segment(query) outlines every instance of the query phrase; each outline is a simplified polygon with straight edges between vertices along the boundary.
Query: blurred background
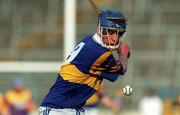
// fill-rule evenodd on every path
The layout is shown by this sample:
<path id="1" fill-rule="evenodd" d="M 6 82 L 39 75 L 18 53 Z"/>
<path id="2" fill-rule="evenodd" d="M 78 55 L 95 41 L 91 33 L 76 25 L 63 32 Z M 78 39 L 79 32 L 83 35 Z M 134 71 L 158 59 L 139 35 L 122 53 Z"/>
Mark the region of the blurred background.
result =
<path id="1" fill-rule="evenodd" d="M 81 39 L 87 35 L 96 33 L 97 24 L 97 17 L 95 12 L 91 6 L 88 0 L 0 0 L 0 93 L 5 97 L 7 92 L 12 89 L 16 78 L 23 80 L 23 86 L 32 93 L 32 98 L 35 104 L 35 110 L 30 114 L 37 115 L 37 108 L 44 97 L 55 80 L 60 67 L 64 60 L 66 53 L 69 53 L 71 48 Z M 110 98 L 115 99 L 117 90 L 121 90 L 124 85 L 131 85 L 134 91 L 131 96 L 122 96 L 123 100 L 123 107 L 119 114 L 124 115 L 140 115 L 140 107 L 138 106 L 148 89 L 153 89 L 162 102 L 163 104 L 163 115 L 180 115 L 180 65 L 180 15 L 180 0 L 94 0 L 100 9 L 112 9 L 120 11 L 124 13 L 128 20 L 128 28 L 125 40 L 130 46 L 131 50 L 131 58 L 129 59 L 128 70 L 126 74 L 113 83 L 105 81 L 105 87 L 106 93 Z M 114 114 L 114 111 L 105 107 L 100 105 L 99 115 Z M 75 14 L 73 19 L 67 16 Z M 70 22 L 65 21 L 70 18 Z"/>

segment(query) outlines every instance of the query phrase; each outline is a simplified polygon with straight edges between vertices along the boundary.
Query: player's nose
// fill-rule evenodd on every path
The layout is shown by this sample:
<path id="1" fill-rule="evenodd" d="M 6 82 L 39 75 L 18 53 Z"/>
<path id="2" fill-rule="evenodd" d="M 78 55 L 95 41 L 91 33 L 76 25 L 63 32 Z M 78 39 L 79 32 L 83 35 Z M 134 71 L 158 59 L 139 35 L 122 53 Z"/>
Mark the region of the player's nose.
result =
<path id="1" fill-rule="evenodd" d="M 115 42 L 117 41 L 117 35 L 112 35 L 111 38 L 112 41 Z"/>

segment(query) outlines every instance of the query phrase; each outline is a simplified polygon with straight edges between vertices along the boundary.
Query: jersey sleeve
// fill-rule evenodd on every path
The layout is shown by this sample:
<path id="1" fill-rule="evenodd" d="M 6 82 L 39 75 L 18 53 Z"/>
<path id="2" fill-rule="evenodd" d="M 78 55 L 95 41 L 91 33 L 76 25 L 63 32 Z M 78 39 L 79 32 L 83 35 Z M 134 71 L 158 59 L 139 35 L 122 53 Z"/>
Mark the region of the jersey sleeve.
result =
<path id="1" fill-rule="evenodd" d="M 104 72 L 110 72 L 111 73 L 116 72 L 121 73 L 123 69 L 121 63 L 120 65 L 119 61 L 116 60 L 112 54 L 100 65 L 103 69 L 104 67 Z"/>
<path id="2" fill-rule="evenodd" d="M 95 67 L 94 65 L 89 72 L 102 78 L 104 78 L 108 80 L 113 82 L 114 81 L 121 75 L 122 75 L 123 71 L 122 73 L 123 70 L 122 65 L 116 60 L 112 54 L 113 53 L 109 53 L 108 55 L 101 64 L 100 63 L 98 67 L 97 65 L 98 65 L 97 63 Z"/>

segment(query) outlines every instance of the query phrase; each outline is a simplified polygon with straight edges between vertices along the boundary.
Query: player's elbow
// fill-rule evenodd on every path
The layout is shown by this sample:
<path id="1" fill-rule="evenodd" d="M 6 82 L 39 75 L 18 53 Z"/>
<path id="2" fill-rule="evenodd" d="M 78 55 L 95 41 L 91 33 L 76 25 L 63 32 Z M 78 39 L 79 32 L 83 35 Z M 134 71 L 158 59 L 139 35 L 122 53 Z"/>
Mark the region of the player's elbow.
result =
<path id="1" fill-rule="evenodd" d="M 119 74 L 115 73 L 102 73 L 101 76 L 106 79 L 112 82 L 116 81 L 118 78 Z"/>
<path id="2" fill-rule="evenodd" d="M 112 78 L 114 79 L 110 78 L 104 78 L 112 82 L 114 82 L 118 79 L 116 78 Z"/>
<path id="3" fill-rule="evenodd" d="M 116 78 L 110 79 L 109 80 L 109 81 L 114 82 L 119 78 L 117 76 Z"/>
<path id="4" fill-rule="evenodd" d="M 109 81 L 114 82 L 117 80 L 119 75 L 112 75 L 109 79 Z"/>

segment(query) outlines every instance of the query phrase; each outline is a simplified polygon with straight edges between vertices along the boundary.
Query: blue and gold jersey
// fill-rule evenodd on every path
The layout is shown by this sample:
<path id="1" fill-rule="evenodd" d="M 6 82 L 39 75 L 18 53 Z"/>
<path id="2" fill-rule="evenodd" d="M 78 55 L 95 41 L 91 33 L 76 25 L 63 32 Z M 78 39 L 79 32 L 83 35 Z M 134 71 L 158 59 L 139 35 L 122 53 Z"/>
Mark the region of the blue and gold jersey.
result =
<path id="1" fill-rule="evenodd" d="M 55 84 L 50 89 L 48 94 L 44 99 L 41 105 L 42 106 L 46 106 L 56 108 L 76 108 L 77 106 L 84 105 L 86 101 L 89 97 L 93 95 L 100 86 L 103 79 L 104 78 L 110 81 L 115 81 L 121 73 L 121 66 L 117 62 L 113 56 L 111 51 L 103 47 L 99 44 L 92 38 L 95 37 L 91 35 L 86 37 L 81 41 L 78 44 L 71 53 L 68 57 L 65 64 L 63 65 L 62 66 L 57 77 Z"/>

